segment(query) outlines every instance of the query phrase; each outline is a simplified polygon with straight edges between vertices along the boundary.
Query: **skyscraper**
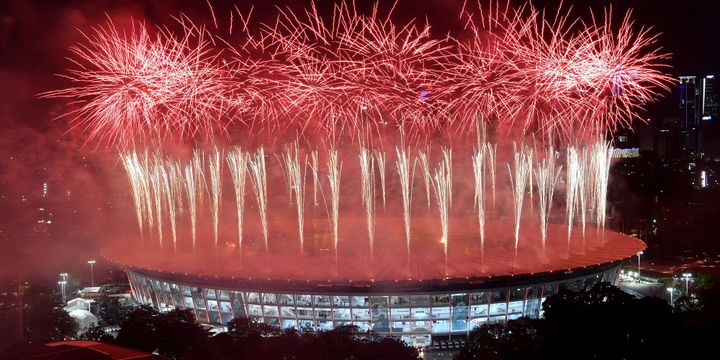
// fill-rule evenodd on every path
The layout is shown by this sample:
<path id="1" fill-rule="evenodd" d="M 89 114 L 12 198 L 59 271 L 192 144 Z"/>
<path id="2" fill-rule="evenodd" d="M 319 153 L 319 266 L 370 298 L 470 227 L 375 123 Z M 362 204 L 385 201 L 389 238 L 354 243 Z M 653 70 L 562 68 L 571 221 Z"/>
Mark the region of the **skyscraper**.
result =
<path id="1" fill-rule="evenodd" d="M 709 150 L 714 156 L 715 150 L 715 141 L 717 125 L 720 121 L 718 114 L 719 107 L 717 95 L 715 91 L 715 78 L 712 74 L 703 77 L 691 76 L 679 76 L 680 138 L 681 149 L 697 157 L 704 158 Z"/>

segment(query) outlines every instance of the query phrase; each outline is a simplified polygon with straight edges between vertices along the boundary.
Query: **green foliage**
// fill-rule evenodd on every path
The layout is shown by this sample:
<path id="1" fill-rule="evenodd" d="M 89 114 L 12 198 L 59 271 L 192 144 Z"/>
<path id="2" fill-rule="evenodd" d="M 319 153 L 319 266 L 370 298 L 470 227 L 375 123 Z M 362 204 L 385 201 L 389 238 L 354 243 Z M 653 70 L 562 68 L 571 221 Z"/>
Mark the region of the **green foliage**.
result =
<path id="1" fill-rule="evenodd" d="M 57 293 L 49 289 L 38 286 L 31 286 L 26 289 L 23 295 L 23 306 L 22 310 L 24 333 L 26 341 L 33 343 L 44 343 L 69 339 L 75 336 L 78 327 L 76 322 L 63 308 Z"/>
<path id="2" fill-rule="evenodd" d="M 181 358 L 186 357 L 204 347 L 209 333 L 196 322 L 194 314 L 189 310 L 181 310 L 177 309 L 166 313 L 158 313 L 154 308 L 147 306 L 141 306 L 130 313 L 122 324 L 116 342 L 120 345 L 150 352 L 157 350 L 160 354 L 173 358 Z"/>

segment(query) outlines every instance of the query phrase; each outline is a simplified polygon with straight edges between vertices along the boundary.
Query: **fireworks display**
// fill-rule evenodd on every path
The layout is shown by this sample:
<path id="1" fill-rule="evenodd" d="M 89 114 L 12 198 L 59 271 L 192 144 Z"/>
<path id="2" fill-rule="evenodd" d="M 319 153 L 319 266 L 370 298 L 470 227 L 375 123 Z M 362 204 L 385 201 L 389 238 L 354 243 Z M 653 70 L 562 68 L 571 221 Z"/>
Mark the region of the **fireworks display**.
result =
<path id="1" fill-rule="evenodd" d="M 477 216 L 480 252 L 484 260 L 489 218 L 513 218 L 512 248 L 517 256 L 522 238 L 520 228 L 532 226 L 541 234 L 539 246 L 545 251 L 549 224 L 561 202 L 554 194 L 564 184 L 568 250 L 576 221 L 584 238 L 588 221 L 605 227 L 612 145 L 604 139 L 615 130 L 630 123 L 659 92 L 667 90 L 671 78 L 663 72 L 666 56 L 655 46 L 656 36 L 643 29 L 636 31 L 628 13 L 619 24 L 612 24 L 610 12 L 592 21 L 572 21 L 572 13 L 561 8 L 553 18 L 529 4 L 517 9 L 508 6 L 464 6 L 459 16 L 464 29 L 441 35 L 432 33 L 430 21 L 395 21 L 392 9 L 384 11 L 377 2 L 367 14 L 357 10 L 354 3 L 340 2 L 325 16 L 313 5 L 303 11 L 279 7 L 276 16 L 257 25 L 245 16 L 227 32 L 193 23 L 187 16 L 177 17 L 179 32 L 138 22 L 120 30 L 110 21 L 89 31 L 71 50 L 72 69 L 63 75 L 73 85 L 41 96 L 69 99 L 68 119 L 91 140 L 120 150 L 140 233 L 163 247 L 163 227 L 169 226 L 175 252 L 183 241 L 183 219 L 189 219 L 192 249 L 207 241 L 216 251 L 229 242 L 237 246 L 241 256 L 258 247 L 260 236 L 267 255 L 277 248 L 299 247 L 302 257 L 332 251 L 336 260 L 345 244 L 340 225 L 363 219 L 362 239 L 372 264 L 375 251 L 389 252 L 380 224 L 402 212 L 404 246 L 410 267 L 413 244 L 420 237 L 438 239 L 426 228 L 416 235 L 417 223 L 435 223 L 447 267 L 448 252 L 472 251 L 468 244 L 456 243 L 451 225 L 455 218 Z M 223 187 L 233 185 L 238 237 L 229 241 L 223 230 Z M 294 206 L 297 229 L 270 234 L 277 222 L 288 222 L 287 207 L 268 205 L 279 198 Z M 306 189 L 312 183 L 312 210 L 306 214 Z M 532 207 L 536 197 L 540 223 L 526 225 L 527 218 L 536 218 Z M 245 201 L 247 177 L 255 197 L 254 203 Z M 509 178 L 496 177 L 497 167 L 508 167 Z M 524 145 L 541 138 L 543 151 Z M 413 192 L 424 186 L 425 199 L 413 199 Z M 474 146 L 461 143 L 473 135 L 478 139 Z M 266 163 L 266 152 L 280 161 Z M 205 229 L 212 232 L 212 242 L 204 239 Z M 431 155 L 434 143 L 442 150 Z M 555 164 L 564 155 L 565 167 Z"/>
<path id="2" fill-rule="evenodd" d="M 178 17 L 179 32 L 136 23 L 128 29 L 119 29 L 111 22 L 92 29 L 82 42 L 71 49 L 74 67 L 64 75 L 73 86 L 41 94 L 46 97 L 67 98 L 75 105 L 66 115 L 93 140 L 120 146 L 191 139 L 211 140 L 228 133 L 228 128 L 240 126 L 255 134 L 275 134 L 280 130 L 358 139 L 364 131 L 380 132 L 394 124 L 406 129 L 413 139 L 428 138 L 433 133 L 455 128 L 459 134 L 472 134 L 479 114 L 494 127 L 524 134 L 539 134 L 538 138 L 596 138 L 629 123 L 658 92 L 666 90 L 671 78 L 662 72 L 666 57 L 655 44 L 657 37 L 644 28 L 636 32 L 629 14 L 618 24 L 613 24 L 611 12 L 591 22 L 571 21 L 571 11 L 560 8 L 553 19 L 529 4 L 517 9 L 497 4 L 490 9 L 464 7 L 458 17 L 465 25 L 461 33 L 435 36 L 428 22 L 394 20 L 392 10 L 384 12 L 377 3 L 367 15 L 358 11 L 352 3 L 337 3 L 329 16 L 322 16 L 314 4 L 303 12 L 280 7 L 275 19 L 253 26 L 249 19 L 243 19 L 243 41 L 226 39 L 185 17 Z"/>

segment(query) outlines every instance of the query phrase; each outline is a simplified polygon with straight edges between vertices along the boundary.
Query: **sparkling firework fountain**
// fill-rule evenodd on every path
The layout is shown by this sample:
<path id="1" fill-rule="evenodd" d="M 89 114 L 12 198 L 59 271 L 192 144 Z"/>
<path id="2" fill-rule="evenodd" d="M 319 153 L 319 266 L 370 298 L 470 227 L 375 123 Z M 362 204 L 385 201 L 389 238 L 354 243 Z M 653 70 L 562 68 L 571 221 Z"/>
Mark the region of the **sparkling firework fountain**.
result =
<path id="1" fill-rule="evenodd" d="M 266 254 L 269 253 L 268 232 L 267 209 L 267 178 L 265 156 L 264 150 L 261 146 L 255 153 L 249 163 L 251 174 L 251 178 L 261 221 L 263 235 Z"/>
<path id="2" fill-rule="evenodd" d="M 557 169 L 555 164 L 556 160 L 556 153 L 551 146 L 546 151 L 546 156 L 542 161 L 538 162 L 535 168 L 535 177 L 537 186 L 540 224 L 542 245 L 543 252 L 545 251 L 547 238 L 547 229 L 551 213 L 554 191 L 560 175 L 561 168 Z"/>
<path id="3" fill-rule="evenodd" d="M 396 166 L 398 177 L 399 177 L 403 202 L 403 213 L 408 262 L 410 261 L 411 229 L 411 215 L 413 178 L 406 148 L 396 148 Z"/>
<path id="4" fill-rule="evenodd" d="M 529 148 L 521 144 L 520 149 L 518 149 L 515 143 L 513 147 L 514 153 L 514 160 L 513 167 L 507 164 L 510 180 L 511 190 L 513 198 L 513 212 L 515 224 L 515 254 L 517 254 L 520 236 L 520 223 L 522 215 L 523 203 L 526 190 L 526 186 L 532 171 L 531 152 Z"/>
<path id="5" fill-rule="evenodd" d="M 300 249 L 300 253 L 304 254 L 304 208 L 305 186 L 305 178 L 306 172 L 301 164 L 298 143 L 296 140 L 291 146 L 286 148 L 282 162 L 291 197 L 294 197 L 297 211 L 298 229 L 298 233 Z"/>
<path id="6" fill-rule="evenodd" d="M 481 261 L 484 265 L 485 232 L 485 209 L 484 200 L 485 196 L 484 183 L 484 170 L 487 144 L 482 144 L 481 146 L 476 148 L 472 157 L 473 170 L 474 176 L 474 203 L 477 211 L 480 236 L 481 257 Z"/>
<path id="7" fill-rule="evenodd" d="M 248 155 L 239 147 L 230 151 L 227 155 L 227 160 L 231 175 L 235 193 L 237 212 L 238 236 L 238 245 L 239 253 L 242 254 L 243 238 L 244 200 L 245 195 Z"/>
<path id="8" fill-rule="evenodd" d="M 443 245 L 445 260 L 445 271 L 447 274 L 448 245 L 449 241 L 449 210 L 452 203 L 452 171 L 451 150 L 443 147 L 443 158 L 435 169 L 433 187 L 436 199 L 438 209 L 442 232 L 441 242 Z"/>
<path id="9" fill-rule="evenodd" d="M 366 213 L 368 237 L 369 237 L 369 245 L 371 261 L 374 257 L 374 241 L 375 219 L 375 193 L 374 158 L 367 148 L 361 146 L 359 157 L 361 173 L 361 188 L 362 204 Z"/>
<path id="10" fill-rule="evenodd" d="M 568 253 L 570 246 L 570 242 L 575 215 L 578 204 L 578 194 L 580 190 L 580 183 L 582 180 L 582 173 L 579 155 L 576 148 L 572 146 L 567 148 L 566 173 L 566 187 L 565 191 L 566 199 L 567 238 L 568 240 Z"/>
<path id="11" fill-rule="evenodd" d="M 432 176 L 430 170 L 429 162 L 427 152 L 420 152 L 415 162 L 420 164 L 422 174 L 425 187 L 425 191 L 427 200 L 427 207 L 430 208 L 431 202 L 431 196 Z"/>
<path id="12" fill-rule="evenodd" d="M 209 161 L 210 187 L 211 214 L 213 226 L 214 243 L 216 248 L 218 246 L 219 230 L 219 224 L 220 208 L 222 196 L 222 156 L 221 151 L 216 148 L 211 155 Z"/>
<path id="13" fill-rule="evenodd" d="M 328 155 L 328 180 L 330 189 L 331 203 L 331 213 L 330 211 L 331 218 L 333 242 L 336 262 L 338 255 L 338 248 L 339 238 L 338 234 L 339 214 L 340 192 L 340 183 L 342 171 L 342 163 L 338 159 L 337 149 L 331 148 Z"/>
<path id="14" fill-rule="evenodd" d="M 374 156 L 375 154 L 375 162 L 376 160 L 381 186 L 382 197 L 383 205 L 383 210 L 386 205 L 386 156 L 385 152 L 381 151 L 375 151 Z"/>

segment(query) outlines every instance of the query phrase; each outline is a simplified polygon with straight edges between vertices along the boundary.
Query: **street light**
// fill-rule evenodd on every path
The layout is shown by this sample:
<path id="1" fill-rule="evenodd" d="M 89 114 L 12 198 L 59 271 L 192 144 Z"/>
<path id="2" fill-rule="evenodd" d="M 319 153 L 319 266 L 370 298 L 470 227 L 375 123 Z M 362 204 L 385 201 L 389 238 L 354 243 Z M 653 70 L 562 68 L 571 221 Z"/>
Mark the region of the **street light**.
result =
<path id="1" fill-rule="evenodd" d="M 691 273 L 683 273 L 682 277 L 685 279 L 686 287 L 686 296 L 688 296 L 690 295 L 689 290 L 689 282 L 691 278 Z"/>
<path id="2" fill-rule="evenodd" d="M 58 282 L 58 283 L 61 287 L 61 292 L 63 307 L 66 303 L 65 286 L 67 283 L 67 281 L 63 280 L 59 281 Z"/>
<path id="3" fill-rule="evenodd" d="M 86 262 L 90 265 L 91 279 L 91 286 L 94 286 L 94 278 L 93 265 L 97 262 L 94 260 L 89 260 Z"/>
<path id="4" fill-rule="evenodd" d="M 638 267 L 637 275 L 638 277 L 638 282 L 640 282 L 640 260 L 641 256 L 643 253 L 643 251 L 641 251 L 637 253 Z"/>
<path id="5" fill-rule="evenodd" d="M 673 296 L 674 288 L 670 287 L 668 287 L 667 290 L 670 294 L 670 304 L 672 307 L 673 303 Z"/>

